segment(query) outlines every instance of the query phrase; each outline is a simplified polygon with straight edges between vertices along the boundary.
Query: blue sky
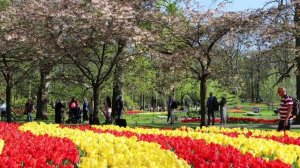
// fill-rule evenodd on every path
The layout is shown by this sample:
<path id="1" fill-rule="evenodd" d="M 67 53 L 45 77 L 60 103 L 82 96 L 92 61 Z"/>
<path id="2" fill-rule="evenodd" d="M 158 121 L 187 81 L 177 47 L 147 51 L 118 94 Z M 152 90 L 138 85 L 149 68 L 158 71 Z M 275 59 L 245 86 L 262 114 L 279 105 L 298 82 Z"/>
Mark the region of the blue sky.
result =
<path id="1" fill-rule="evenodd" d="M 264 6 L 267 1 L 268 0 L 232 0 L 232 3 L 226 5 L 225 10 L 228 11 L 237 11 L 249 9 L 254 9 L 259 8 Z M 217 2 L 213 3 L 214 0 L 200 0 L 198 1 L 203 4 L 206 8 L 214 8 L 223 0 L 215 0 Z"/>

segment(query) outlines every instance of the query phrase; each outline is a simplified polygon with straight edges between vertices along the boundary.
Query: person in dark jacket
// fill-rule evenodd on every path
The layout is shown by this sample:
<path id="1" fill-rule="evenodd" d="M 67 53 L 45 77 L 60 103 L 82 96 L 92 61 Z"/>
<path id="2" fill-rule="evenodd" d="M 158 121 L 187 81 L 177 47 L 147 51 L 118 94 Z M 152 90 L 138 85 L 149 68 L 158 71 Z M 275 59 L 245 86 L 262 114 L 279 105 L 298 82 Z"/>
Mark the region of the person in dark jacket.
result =
<path id="1" fill-rule="evenodd" d="M 62 103 L 60 99 L 59 98 L 56 102 L 54 107 L 55 111 L 55 123 L 62 123 L 62 120 L 63 108 L 65 108 L 64 104 Z"/>
<path id="2" fill-rule="evenodd" d="M 119 96 L 116 103 L 117 118 L 117 119 L 121 119 L 122 114 L 124 106 L 123 103 L 122 96 Z"/>
<path id="3" fill-rule="evenodd" d="M 208 112 L 208 125 L 210 125 L 211 117 L 212 119 L 212 125 L 214 125 L 215 117 L 215 111 L 217 111 L 218 107 L 218 102 L 216 97 L 212 95 L 214 94 L 211 91 L 210 93 L 210 97 L 208 98 L 206 106 L 207 106 Z"/>
<path id="4" fill-rule="evenodd" d="M 168 124 L 174 124 L 175 122 L 175 109 L 176 109 L 178 105 L 176 101 L 177 100 L 174 100 L 172 96 L 169 96 L 168 105 L 168 116 L 167 121 L 168 123 L 170 119 L 170 123 Z"/>
<path id="5" fill-rule="evenodd" d="M 89 107 L 88 102 L 86 98 L 84 98 L 82 109 L 83 115 L 83 122 L 88 121 L 88 116 L 89 110 L 88 105 Z"/>
<path id="6" fill-rule="evenodd" d="M 25 112 L 23 113 L 27 114 L 27 118 L 26 121 L 29 122 L 33 121 L 32 114 L 33 110 L 34 112 L 34 107 L 33 100 L 29 98 L 25 104 Z"/>
<path id="7" fill-rule="evenodd" d="M 223 96 L 221 99 L 220 104 L 219 102 L 220 110 L 220 115 L 221 121 L 221 125 L 226 124 L 227 116 L 225 107 L 227 102 L 226 98 Z"/>

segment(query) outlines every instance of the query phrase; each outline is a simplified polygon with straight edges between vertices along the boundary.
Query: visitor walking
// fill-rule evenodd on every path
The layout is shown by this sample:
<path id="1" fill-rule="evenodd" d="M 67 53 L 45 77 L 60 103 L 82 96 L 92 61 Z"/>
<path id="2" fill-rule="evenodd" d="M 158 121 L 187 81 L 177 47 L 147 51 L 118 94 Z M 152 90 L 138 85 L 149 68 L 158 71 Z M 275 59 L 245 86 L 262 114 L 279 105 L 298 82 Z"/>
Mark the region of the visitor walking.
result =
<path id="1" fill-rule="evenodd" d="M 81 121 L 79 121 L 80 119 L 80 109 L 78 99 L 77 101 L 76 97 L 73 97 L 69 103 L 69 122 L 73 123 L 77 123 Z"/>
<path id="2" fill-rule="evenodd" d="M 221 121 L 221 125 L 226 125 L 227 117 L 227 112 L 226 105 L 227 101 L 225 97 L 223 96 L 221 99 L 221 100 L 219 104 L 220 108 L 220 115 Z"/>
<path id="3" fill-rule="evenodd" d="M 25 112 L 23 113 L 27 114 L 27 118 L 26 121 L 29 122 L 33 121 L 32 114 L 35 109 L 34 110 L 34 106 L 33 101 L 30 97 L 25 104 Z"/>
<path id="4" fill-rule="evenodd" d="M 109 96 L 107 96 L 104 102 L 104 114 L 106 119 L 105 122 L 107 124 L 111 124 L 112 122 L 111 116 L 112 110 L 112 104 L 111 100 Z"/>
<path id="5" fill-rule="evenodd" d="M 88 105 L 89 117 L 89 124 L 93 124 L 94 120 L 94 103 L 93 98 L 92 96 Z"/>
<path id="6" fill-rule="evenodd" d="M 279 87 L 277 91 L 278 94 L 281 98 L 280 106 L 278 109 L 278 111 L 280 115 L 280 119 L 279 124 L 277 130 L 278 131 L 282 131 L 290 130 L 291 120 L 292 122 L 293 117 L 291 113 L 292 113 L 293 102 L 292 97 L 288 96 L 288 95 L 285 88 L 283 87 Z"/>
<path id="7" fill-rule="evenodd" d="M 206 106 L 207 106 L 208 112 L 208 124 L 209 126 L 212 119 L 212 125 L 214 125 L 215 119 L 215 111 L 219 110 L 218 109 L 218 102 L 216 97 L 212 95 L 214 94 L 211 91 L 210 93 L 210 97 L 208 98 Z"/>
<path id="8" fill-rule="evenodd" d="M 170 119 L 170 123 L 168 124 L 174 124 L 175 122 L 175 110 L 178 106 L 177 102 L 175 101 L 171 95 L 169 96 L 168 105 L 168 116 L 167 121 L 168 123 Z"/>
<path id="9" fill-rule="evenodd" d="M 89 111 L 88 104 L 89 104 L 86 98 L 84 98 L 82 109 L 83 115 L 83 122 L 88 121 L 88 115 Z"/>
<path id="10" fill-rule="evenodd" d="M 63 119 L 62 121 L 63 115 L 63 108 L 65 108 L 65 107 L 59 98 L 56 102 L 54 107 L 55 111 L 55 123 L 59 123 L 58 124 L 62 123 Z"/>
<path id="11" fill-rule="evenodd" d="M 0 107 L 1 111 L 1 121 L 3 121 L 7 120 L 6 106 L 6 103 L 3 101 Z"/>
<path id="12" fill-rule="evenodd" d="M 122 117 L 123 110 L 124 106 L 121 94 L 117 99 L 116 104 L 117 118 L 117 119 L 121 119 Z"/>

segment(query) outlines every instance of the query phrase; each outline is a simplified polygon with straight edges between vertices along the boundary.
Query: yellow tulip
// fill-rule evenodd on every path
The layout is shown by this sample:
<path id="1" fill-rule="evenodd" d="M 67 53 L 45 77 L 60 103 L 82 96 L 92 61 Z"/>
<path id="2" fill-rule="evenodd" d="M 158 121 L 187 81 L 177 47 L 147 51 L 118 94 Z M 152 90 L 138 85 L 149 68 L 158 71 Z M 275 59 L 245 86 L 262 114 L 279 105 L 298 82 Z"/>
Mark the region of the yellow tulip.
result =
<path id="1" fill-rule="evenodd" d="M 2 152 L 3 148 L 5 144 L 4 140 L 0 139 L 0 155 Z"/>
<path id="2" fill-rule="evenodd" d="M 270 131 L 252 130 L 236 128 L 231 129 L 229 128 L 209 127 L 197 128 L 193 131 L 185 131 L 184 126 L 182 130 L 166 130 L 156 131 L 156 129 L 135 128 L 131 128 L 127 127 L 125 131 L 130 131 L 139 134 L 160 134 L 171 137 L 176 136 L 186 137 L 187 136 L 194 139 L 202 139 L 209 143 L 215 143 L 226 146 L 231 145 L 239 149 L 243 153 L 249 152 L 255 157 L 262 157 L 267 160 L 271 158 L 279 159 L 285 163 L 290 164 L 297 160 L 297 157 L 300 156 L 300 147 L 296 145 L 286 145 L 276 141 L 259 138 L 252 137 L 248 138 L 244 135 L 250 131 L 251 131 L 253 136 L 259 136 L 266 137 L 275 136 L 280 137 L 285 136 L 283 132 Z M 102 126 L 92 126 L 98 129 L 109 129 L 118 131 L 122 131 L 125 129 L 115 126 L 111 126 L 103 128 Z M 236 132 L 240 134 L 237 138 L 227 136 L 221 133 L 225 132 Z M 288 132 L 286 133 L 292 136 L 299 137 L 299 133 L 294 133 Z M 285 155 L 289 155 L 288 159 Z M 288 152 L 293 151 L 295 152 Z"/>
<path id="3" fill-rule="evenodd" d="M 172 167 L 190 167 L 187 162 L 183 160 L 178 158 L 173 152 L 166 150 L 162 150 L 158 144 L 138 141 L 136 137 L 131 138 L 121 137 L 116 137 L 113 135 L 104 133 L 102 134 L 98 134 L 91 131 L 81 131 L 77 129 L 63 128 L 59 128 L 59 126 L 55 124 L 49 124 L 30 122 L 32 123 L 26 123 L 18 128 L 22 131 L 30 131 L 34 134 L 38 135 L 42 135 L 47 134 L 51 136 L 64 138 L 63 137 L 68 138 L 78 145 L 79 148 L 87 154 L 80 159 L 79 167 L 148 167 L 150 163 L 154 167 L 165 167 L 165 161 L 172 163 Z"/>

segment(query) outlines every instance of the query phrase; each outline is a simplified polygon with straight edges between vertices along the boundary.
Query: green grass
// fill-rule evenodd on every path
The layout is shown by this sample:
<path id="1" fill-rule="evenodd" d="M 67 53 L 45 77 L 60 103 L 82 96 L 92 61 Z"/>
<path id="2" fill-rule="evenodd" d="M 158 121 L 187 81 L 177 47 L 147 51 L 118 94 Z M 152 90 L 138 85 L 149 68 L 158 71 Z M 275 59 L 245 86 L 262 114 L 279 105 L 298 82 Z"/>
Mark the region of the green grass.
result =
<path id="1" fill-rule="evenodd" d="M 167 125 L 167 112 L 145 112 L 140 114 L 134 114 L 128 115 L 124 114 L 124 118 L 126 119 L 128 126 L 133 127 L 142 127 L 165 128 L 177 128 L 182 126 L 186 126 L 194 128 L 200 126 L 200 123 L 183 123 L 176 121 L 174 125 Z M 253 112 L 253 107 L 259 107 L 261 111 L 259 116 L 248 116 L 242 113 L 228 113 L 230 117 L 241 117 L 245 118 L 266 119 L 276 119 L 279 117 L 276 115 L 274 115 L 273 109 L 265 104 L 242 103 L 236 105 L 228 106 L 228 109 L 236 107 L 241 107 L 246 112 Z M 225 127 L 236 127 L 251 128 L 268 130 L 272 129 L 276 129 L 275 126 L 271 126 L 263 124 L 242 124 L 228 123 Z M 48 120 L 37 120 L 48 123 L 54 123 L 54 111 L 52 108 L 48 108 Z M 187 112 L 177 111 L 175 115 L 179 118 L 182 117 L 186 117 L 188 116 Z M 199 117 L 198 110 L 199 112 L 199 106 L 196 111 L 189 112 L 189 116 L 194 117 Z M 104 123 L 104 117 L 102 112 L 100 112 L 99 117 L 100 123 Z M 219 126 L 218 122 L 215 126 Z M 25 121 L 18 121 L 22 123 Z M 35 113 L 32 115 L 35 117 Z M 218 111 L 217 116 L 218 118 Z"/>

